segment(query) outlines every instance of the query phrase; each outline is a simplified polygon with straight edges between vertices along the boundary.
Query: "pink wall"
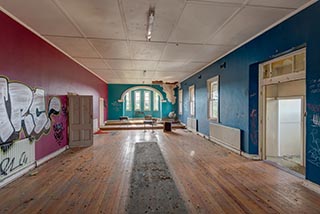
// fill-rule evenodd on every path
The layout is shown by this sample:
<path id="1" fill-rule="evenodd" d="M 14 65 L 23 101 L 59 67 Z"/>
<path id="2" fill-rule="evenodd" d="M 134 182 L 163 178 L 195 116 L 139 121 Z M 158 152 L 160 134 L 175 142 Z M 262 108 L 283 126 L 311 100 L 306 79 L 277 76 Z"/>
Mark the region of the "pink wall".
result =
<path id="1" fill-rule="evenodd" d="M 25 28 L 0 11 L 0 74 L 1 80 L 7 80 L 8 84 L 16 82 L 21 82 L 24 86 L 19 86 L 22 88 L 30 87 L 30 89 L 43 89 L 47 106 L 50 97 L 55 96 L 59 98 L 62 106 L 67 104 L 66 96 L 68 92 L 83 95 L 93 95 L 93 118 L 99 118 L 99 97 L 103 97 L 107 104 L 107 84 L 79 65 L 59 51 Z M 36 141 L 36 158 L 37 160 L 59 149 L 67 144 L 67 138 L 66 133 L 67 127 L 66 120 L 67 118 L 61 110 L 58 115 L 53 115 L 50 117 L 51 121 L 51 126 L 48 133 L 41 135 Z M 64 130 L 55 130 L 53 126 L 61 124 L 64 126 Z M 63 134 L 64 137 L 59 143 L 55 134 Z M 8 140 L 0 143 L 14 143 L 17 139 L 9 138 Z M 105 109 L 105 118 L 107 114 L 107 109 Z M 24 138 L 22 133 L 19 138 Z M 23 125 L 23 118 L 21 120 Z"/>
<path id="2" fill-rule="evenodd" d="M 79 65 L 70 59 L 62 53 L 22 26 L 0 11 L 0 75 L 3 75 L 14 81 L 20 81 L 32 87 L 45 89 L 46 95 L 65 95 L 69 92 L 76 93 L 80 95 L 93 95 L 93 104 L 94 118 L 99 118 L 99 97 L 103 97 L 107 101 L 107 84 Z"/>
<path id="3" fill-rule="evenodd" d="M 48 133 L 44 135 L 36 142 L 35 147 L 35 159 L 38 160 L 62 148 L 68 144 L 67 137 L 68 118 L 67 107 L 67 96 L 55 96 L 60 100 L 61 106 L 60 112 L 56 115 L 53 115 L 50 117 L 51 121 L 51 127 Z M 52 98 L 50 97 L 47 99 L 49 100 Z"/>

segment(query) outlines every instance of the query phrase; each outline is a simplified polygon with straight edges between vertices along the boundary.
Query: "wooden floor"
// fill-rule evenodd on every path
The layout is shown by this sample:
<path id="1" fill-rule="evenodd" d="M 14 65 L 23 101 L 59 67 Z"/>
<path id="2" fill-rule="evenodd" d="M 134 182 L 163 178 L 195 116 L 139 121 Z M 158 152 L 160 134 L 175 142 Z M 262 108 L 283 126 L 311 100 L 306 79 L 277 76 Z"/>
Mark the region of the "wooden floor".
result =
<path id="1" fill-rule="evenodd" d="M 94 146 L 83 149 L 70 150 L 36 169 L 39 173 L 34 176 L 26 175 L 0 190 L 0 213 L 102 213 L 125 213 L 125 207 L 128 196 L 128 191 L 134 151 L 134 143 L 139 142 L 148 142 L 157 141 L 181 195 L 190 213 L 292 213 L 320 213 L 320 195 L 303 185 L 303 180 L 261 161 L 250 161 L 185 130 L 177 130 L 168 133 L 137 130 L 135 131 L 119 131 L 106 134 L 95 135 Z"/>

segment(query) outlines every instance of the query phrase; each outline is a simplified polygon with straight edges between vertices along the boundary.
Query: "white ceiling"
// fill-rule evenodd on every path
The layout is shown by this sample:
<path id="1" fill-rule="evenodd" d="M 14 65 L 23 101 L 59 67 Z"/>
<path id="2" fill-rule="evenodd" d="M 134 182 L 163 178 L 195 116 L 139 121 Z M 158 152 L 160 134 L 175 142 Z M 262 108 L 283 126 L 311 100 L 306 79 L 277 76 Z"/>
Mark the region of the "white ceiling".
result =
<path id="1" fill-rule="evenodd" d="M 150 83 L 154 80 L 160 80 L 173 82 L 182 80 L 249 39 L 311 0 L 27 0 L 0 0 L 0 6 L 39 33 L 108 83 Z M 152 33 L 152 38 L 150 42 L 146 41 L 147 16 L 150 7 L 155 7 L 155 20 Z"/>

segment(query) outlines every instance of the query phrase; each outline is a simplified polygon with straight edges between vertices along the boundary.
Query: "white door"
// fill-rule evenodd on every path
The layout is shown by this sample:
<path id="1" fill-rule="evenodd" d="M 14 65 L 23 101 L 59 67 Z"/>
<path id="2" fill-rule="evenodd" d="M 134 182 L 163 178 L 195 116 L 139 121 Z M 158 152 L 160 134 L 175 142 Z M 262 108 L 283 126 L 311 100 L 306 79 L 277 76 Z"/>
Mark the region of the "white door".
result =
<path id="1" fill-rule="evenodd" d="M 99 102 L 99 106 L 100 110 L 99 111 L 99 121 L 100 127 L 104 126 L 105 125 L 104 122 L 104 99 L 102 98 L 100 98 Z"/>
<path id="2" fill-rule="evenodd" d="M 302 98 L 291 99 L 280 99 L 279 102 L 279 126 L 278 124 L 279 130 L 279 156 L 292 156 L 294 157 L 293 161 L 303 165 L 303 158 L 301 155 L 303 151 L 304 143 L 304 137 L 303 132 L 304 128 L 303 119 L 303 102 Z"/>
<path id="3" fill-rule="evenodd" d="M 93 143 L 93 96 L 84 96 L 72 95 L 68 96 L 69 106 L 69 147 L 82 147 L 91 146 Z"/>

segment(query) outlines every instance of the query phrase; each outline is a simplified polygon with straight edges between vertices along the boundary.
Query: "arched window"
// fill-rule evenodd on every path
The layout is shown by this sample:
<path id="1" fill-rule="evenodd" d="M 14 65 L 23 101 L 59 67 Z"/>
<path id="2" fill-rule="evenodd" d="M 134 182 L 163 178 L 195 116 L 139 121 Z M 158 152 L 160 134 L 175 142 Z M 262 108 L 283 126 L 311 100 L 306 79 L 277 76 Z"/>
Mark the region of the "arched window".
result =
<path id="1" fill-rule="evenodd" d="M 140 118 L 144 116 L 142 115 L 152 115 L 152 117 L 158 118 L 162 118 L 162 107 L 161 103 L 163 102 L 163 95 L 156 89 L 151 87 L 145 86 L 136 86 L 128 89 L 124 92 L 123 93 L 119 102 L 123 102 L 123 114 L 124 116 L 128 116 L 130 118 Z"/>

